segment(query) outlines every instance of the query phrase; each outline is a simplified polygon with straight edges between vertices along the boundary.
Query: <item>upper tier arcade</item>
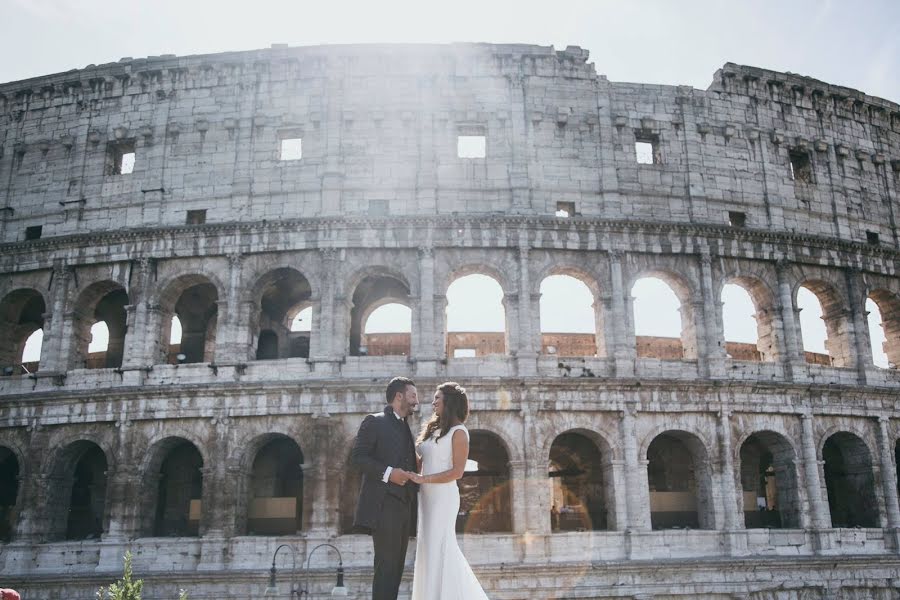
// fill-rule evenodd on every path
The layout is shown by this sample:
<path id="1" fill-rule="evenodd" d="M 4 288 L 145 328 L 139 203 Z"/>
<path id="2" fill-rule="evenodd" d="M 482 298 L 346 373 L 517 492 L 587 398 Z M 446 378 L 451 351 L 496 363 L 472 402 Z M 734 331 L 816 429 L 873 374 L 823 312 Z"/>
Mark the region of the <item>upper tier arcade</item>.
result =
<path id="1" fill-rule="evenodd" d="M 340 46 L 272 49 L 185 57 L 165 56 L 119 62 L 0 85 L 0 241 L 6 243 L 127 228 L 155 228 L 196 223 L 251 222 L 350 215 L 420 215 L 509 213 L 551 216 L 561 207 L 572 214 L 603 219 L 727 225 L 777 232 L 798 232 L 897 248 L 896 218 L 900 172 L 900 108 L 897 104 L 808 78 L 726 63 L 708 89 L 611 82 L 596 73 L 585 49 L 513 45 L 457 44 L 412 46 Z M 459 136 L 483 137 L 483 147 L 458 153 Z"/>

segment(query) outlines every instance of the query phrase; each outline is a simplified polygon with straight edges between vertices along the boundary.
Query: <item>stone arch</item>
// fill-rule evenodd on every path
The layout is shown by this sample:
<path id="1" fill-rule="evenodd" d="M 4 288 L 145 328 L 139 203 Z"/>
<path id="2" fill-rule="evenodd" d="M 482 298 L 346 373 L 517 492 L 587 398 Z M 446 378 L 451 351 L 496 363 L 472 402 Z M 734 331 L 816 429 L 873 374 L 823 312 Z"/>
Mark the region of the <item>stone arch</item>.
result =
<path id="1" fill-rule="evenodd" d="M 897 368 L 900 363 L 900 295 L 883 288 L 871 289 L 866 298 L 872 300 L 877 306 L 881 314 L 882 328 L 885 340 L 882 348 L 887 357 L 890 368 Z"/>
<path id="2" fill-rule="evenodd" d="M 179 274 L 171 277 L 161 283 L 158 303 L 160 314 L 160 326 L 158 346 L 160 350 L 156 361 L 174 364 L 183 363 L 209 362 L 213 360 L 216 339 L 218 318 L 218 305 L 222 289 L 214 278 L 199 274 Z M 173 316 L 178 316 L 182 329 L 181 343 L 177 345 L 170 345 L 171 320 Z M 178 355 L 184 355 L 184 360 L 177 359 Z"/>
<path id="3" fill-rule="evenodd" d="M 612 450 L 604 438 L 595 432 L 583 429 L 569 429 L 556 436 L 549 449 L 549 475 L 552 483 L 552 497 L 550 511 L 551 531 L 607 530 L 616 528 L 614 482 L 612 467 Z"/>
<path id="4" fill-rule="evenodd" d="M 880 513 L 876 491 L 871 449 L 864 436 L 843 428 L 832 433 L 826 433 L 823 437 L 819 452 L 824 463 L 823 469 L 832 527 L 880 527 Z"/>
<path id="5" fill-rule="evenodd" d="M 753 317 L 756 322 L 756 335 L 757 339 L 754 347 L 747 343 L 741 343 L 724 340 L 726 351 L 731 357 L 737 360 L 756 360 L 764 362 L 776 362 L 779 358 L 778 327 L 779 329 L 778 310 L 776 302 L 776 294 L 766 282 L 755 275 L 741 274 L 732 274 L 722 278 L 718 291 L 717 298 L 721 298 L 725 286 L 731 284 L 739 286 L 747 292 L 753 304 L 755 313 Z"/>
<path id="6" fill-rule="evenodd" d="M 91 283 L 78 296 L 75 301 L 72 320 L 72 351 L 70 357 L 70 368 L 121 368 L 123 358 L 128 318 L 127 311 L 130 301 L 126 289 L 120 284 L 110 279 Z M 104 322 L 108 330 L 107 350 L 89 353 L 92 326 L 99 322 Z"/>
<path id="7" fill-rule="evenodd" d="M 478 464 L 477 470 L 469 471 L 459 480 L 460 496 L 460 513 L 455 527 L 458 533 L 512 532 L 512 498 L 509 453 L 507 445 L 499 435 L 483 429 L 470 430 L 470 442 L 469 459 Z"/>
<path id="8" fill-rule="evenodd" d="M 352 290 L 350 297 L 349 342 L 349 352 L 350 356 L 395 354 L 409 356 L 411 349 L 411 333 L 397 332 L 390 334 L 390 339 L 384 334 L 381 339 L 369 339 L 364 330 L 367 319 L 375 309 L 387 303 L 396 303 L 411 308 L 412 289 L 409 281 L 403 273 L 395 269 L 379 266 L 359 270 L 348 279 L 352 286 L 347 286 L 347 290 Z"/>
<path id="9" fill-rule="evenodd" d="M 682 528 L 695 529 L 715 529 L 714 505 L 712 498 L 712 470 L 707 447 L 698 435 L 682 430 L 668 429 L 653 436 L 643 455 L 648 462 L 648 479 L 650 500 L 651 522 L 652 529 Z"/>
<path id="10" fill-rule="evenodd" d="M 739 499 L 743 508 L 745 528 L 802 528 L 802 507 L 800 497 L 800 484 L 796 465 L 797 457 L 795 449 L 786 436 L 782 433 L 770 430 L 759 430 L 748 433 L 736 446 L 741 495 Z"/>
<path id="11" fill-rule="evenodd" d="M 544 291 L 544 282 L 553 277 L 569 277 L 583 284 L 592 297 L 590 307 L 593 317 L 591 322 L 593 331 L 589 333 L 579 332 L 555 332 L 545 331 L 543 318 L 540 319 L 541 349 L 542 354 L 553 354 L 566 357 L 577 356 L 595 356 L 602 357 L 606 355 L 605 345 L 603 304 L 600 300 L 600 287 L 596 278 L 583 269 L 566 265 L 553 265 L 542 270 L 537 284 L 540 297 L 539 310 L 540 315 L 551 307 L 545 305 Z"/>
<path id="12" fill-rule="evenodd" d="M 805 278 L 798 282 L 794 288 L 792 297 L 795 306 L 799 311 L 798 294 L 801 287 L 805 288 L 815 295 L 822 308 L 822 319 L 825 324 L 827 338 L 825 344 L 828 355 L 827 360 L 811 352 L 805 352 L 807 362 L 815 364 L 826 364 L 837 367 L 852 367 L 854 360 L 852 349 L 851 331 L 852 325 L 846 300 L 835 285 L 823 279 Z M 801 323 L 801 342 L 803 338 L 803 328 Z"/>
<path id="13" fill-rule="evenodd" d="M 630 316 L 635 327 L 635 340 L 638 358 L 680 359 L 695 360 L 698 356 L 698 342 L 696 332 L 696 322 L 701 316 L 695 310 L 697 296 L 688 278 L 675 270 L 652 268 L 640 269 L 630 277 L 627 289 L 633 305 Z M 679 303 L 678 311 L 681 319 L 681 333 L 677 339 L 661 336 L 640 335 L 638 331 L 638 299 L 633 296 L 635 285 L 643 279 L 659 279 L 673 292 Z"/>
<path id="14" fill-rule="evenodd" d="M 254 283 L 251 295 L 253 308 L 250 318 L 251 338 L 254 342 L 252 352 L 257 360 L 279 358 L 309 358 L 310 334 L 291 331 L 291 322 L 299 307 L 310 304 L 312 296 L 312 287 L 305 275 L 291 267 L 279 267 L 262 274 Z M 269 346 L 264 343 L 264 332 L 275 343 Z"/>
<path id="15" fill-rule="evenodd" d="M 203 467 L 207 462 L 201 451 L 201 446 L 183 437 L 169 436 L 154 442 L 147 451 L 143 473 L 143 482 L 141 532 L 143 536 L 168 537 L 199 536 L 203 510 Z"/>
<path id="16" fill-rule="evenodd" d="M 46 470 L 46 504 L 44 508 L 47 517 L 45 534 L 48 541 L 63 540 L 99 539 L 107 525 L 106 505 L 107 497 L 107 474 L 110 468 L 108 460 L 109 453 L 93 440 L 78 439 L 61 447 L 48 458 Z"/>
<path id="17" fill-rule="evenodd" d="M 300 445 L 290 437 L 282 434 L 267 434 L 257 438 L 256 449 L 249 474 L 247 501 L 248 508 L 247 525 L 247 533 L 251 535 L 293 535 L 303 529 L 303 519 L 304 484 L 303 469 L 304 457 Z"/>
<path id="18" fill-rule="evenodd" d="M 0 445 L 0 542 L 8 542 L 12 541 L 17 521 L 19 488 L 23 473 L 24 464 L 20 461 L 20 455 L 16 450 L 5 445 Z"/>
<path id="19" fill-rule="evenodd" d="M 39 367 L 39 361 L 35 363 L 25 364 L 23 354 L 27 340 L 35 331 L 44 329 L 44 315 L 47 311 L 46 303 L 42 293 L 33 288 L 20 287 L 7 293 L 0 302 L 0 369 L 12 369 L 12 374 L 30 373 L 36 371 Z"/>
<path id="20" fill-rule="evenodd" d="M 511 315 L 508 301 L 509 295 L 504 278 L 495 268 L 485 265 L 471 264 L 454 269 L 450 274 L 446 283 L 445 294 L 453 295 L 451 289 L 456 283 L 464 278 L 477 275 L 486 277 L 493 281 L 501 292 L 500 307 L 503 313 L 502 318 L 503 328 L 502 332 L 492 330 L 486 331 L 450 331 L 450 312 L 455 309 L 448 295 L 445 310 L 445 331 L 447 356 L 451 358 L 459 356 L 464 352 L 469 356 L 506 355 L 510 347 Z"/>

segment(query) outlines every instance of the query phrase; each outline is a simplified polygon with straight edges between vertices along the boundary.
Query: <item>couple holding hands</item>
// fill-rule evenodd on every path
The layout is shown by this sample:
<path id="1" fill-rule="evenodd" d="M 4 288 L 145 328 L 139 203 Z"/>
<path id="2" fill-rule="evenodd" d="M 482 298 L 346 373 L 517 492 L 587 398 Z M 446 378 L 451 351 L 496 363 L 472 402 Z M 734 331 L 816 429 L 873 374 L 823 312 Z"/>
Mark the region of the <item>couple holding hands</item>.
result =
<path id="1" fill-rule="evenodd" d="M 469 434 L 464 423 L 469 414 L 468 399 L 464 388 L 453 382 L 443 383 L 437 387 L 432 400 L 433 414 L 415 441 L 405 419 L 418 409 L 419 399 L 414 381 L 404 377 L 396 377 L 390 381 L 386 391 L 387 405 L 383 412 L 367 416 L 361 424 L 351 453 L 353 464 L 362 471 L 362 483 L 354 523 L 372 536 L 374 544 L 373 600 L 396 600 L 402 576 L 409 537 L 418 537 L 411 600 L 488 600 L 457 543 L 455 526 L 460 503 L 457 481 L 464 474 L 469 448 Z"/>

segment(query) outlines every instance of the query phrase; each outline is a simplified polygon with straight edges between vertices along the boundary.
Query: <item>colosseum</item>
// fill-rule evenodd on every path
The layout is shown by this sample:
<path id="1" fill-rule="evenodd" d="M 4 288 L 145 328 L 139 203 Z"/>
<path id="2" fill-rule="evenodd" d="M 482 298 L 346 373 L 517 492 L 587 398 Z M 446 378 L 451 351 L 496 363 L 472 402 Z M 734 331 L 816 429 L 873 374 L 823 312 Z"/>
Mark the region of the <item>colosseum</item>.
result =
<path id="1" fill-rule="evenodd" d="M 458 45 L 286 47 L 209 55 L 131 59 L 0 85 L 0 582 L 31 599 L 87 599 L 119 575 L 128 549 L 148 599 L 205 598 L 330 597 L 339 563 L 350 598 L 370 596 L 372 541 L 351 528 L 359 479 L 348 458 L 362 416 L 383 408 L 385 382 L 395 374 L 414 377 L 426 405 L 412 429 L 419 430 L 433 385 L 449 378 L 466 384 L 473 401 L 471 469 L 460 482 L 459 541 L 491 599 L 884 599 L 900 597 L 900 506 L 898 502 L 900 318 L 900 231 L 900 105 L 807 77 L 727 63 L 707 88 L 612 82 L 597 72 L 585 49 L 520 45 Z M 636 315 L 636 286 L 650 278 L 667 288 L 679 306 L 680 335 L 643 331 Z M 451 326 L 452 286 L 475 275 L 494 287 L 476 302 L 501 317 L 500 327 L 481 332 Z M 588 296 L 589 330 L 555 331 L 541 318 L 573 309 L 549 305 L 544 283 L 561 278 Z M 752 300 L 753 341 L 727 339 L 722 297 L 728 285 Z M 826 330 L 824 348 L 810 351 L 798 296 L 813 295 Z M 369 319 L 386 307 L 406 316 L 407 327 L 375 331 Z M 414 543 L 400 597 L 408 598 Z"/>

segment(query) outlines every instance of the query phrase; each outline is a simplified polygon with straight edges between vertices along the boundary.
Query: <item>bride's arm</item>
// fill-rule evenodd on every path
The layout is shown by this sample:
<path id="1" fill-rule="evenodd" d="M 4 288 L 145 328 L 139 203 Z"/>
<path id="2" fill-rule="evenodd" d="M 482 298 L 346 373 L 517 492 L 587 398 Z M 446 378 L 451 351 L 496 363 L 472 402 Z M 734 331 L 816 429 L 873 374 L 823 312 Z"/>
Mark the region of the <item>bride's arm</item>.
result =
<path id="1" fill-rule="evenodd" d="M 452 433 L 452 468 L 448 470 L 437 473 L 426 475 L 419 475 L 411 476 L 411 480 L 415 483 L 420 484 L 431 484 L 446 483 L 458 480 L 464 475 L 466 462 L 468 457 L 469 441 L 465 431 L 458 429 Z"/>

